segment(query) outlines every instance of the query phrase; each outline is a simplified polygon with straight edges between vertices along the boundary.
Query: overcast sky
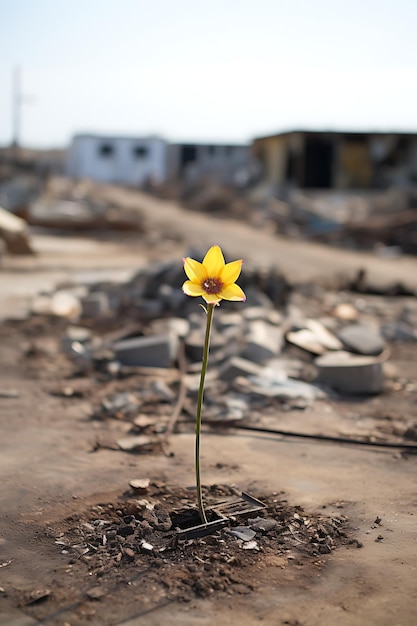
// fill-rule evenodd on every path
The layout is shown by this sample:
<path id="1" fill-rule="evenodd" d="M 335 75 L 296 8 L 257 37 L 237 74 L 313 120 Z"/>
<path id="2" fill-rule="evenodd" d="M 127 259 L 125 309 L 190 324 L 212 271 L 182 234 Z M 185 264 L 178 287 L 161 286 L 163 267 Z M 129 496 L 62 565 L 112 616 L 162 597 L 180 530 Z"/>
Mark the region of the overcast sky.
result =
<path id="1" fill-rule="evenodd" d="M 76 132 L 140 135 L 155 133 L 173 140 L 246 141 L 254 137 L 297 128 L 417 131 L 417 0 L 286 0 L 0 0 L 1 39 L 0 44 L 0 146 L 10 142 L 12 135 L 12 69 L 21 66 L 23 94 L 21 139 L 24 145 L 41 147 L 64 146 Z"/>

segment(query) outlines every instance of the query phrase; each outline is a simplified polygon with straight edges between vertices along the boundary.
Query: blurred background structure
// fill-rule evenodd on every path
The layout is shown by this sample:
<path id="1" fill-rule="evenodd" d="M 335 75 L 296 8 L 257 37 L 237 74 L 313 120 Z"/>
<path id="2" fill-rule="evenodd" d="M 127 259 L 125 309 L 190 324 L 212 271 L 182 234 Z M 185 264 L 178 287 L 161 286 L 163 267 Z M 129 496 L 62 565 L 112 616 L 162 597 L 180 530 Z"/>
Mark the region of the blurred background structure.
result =
<path id="1" fill-rule="evenodd" d="M 36 224 L 48 204 L 48 212 L 70 213 L 72 222 L 87 209 L 75 205 L 81 199 L 68 192 L 55 203 L 46 189 L 50 178 L 57 175 L 98 183 L 125 185 L 179 201 L 188 208 L 237 218 L 290 237 L 306 237 L 350 247 L 388 249 L 390 254 L 417 250 L 416 190 L 417 168 L 417 45 L 414 34 L 417 6 L 408 0 L 397 3 L 355 0 L 346 7 L 324 0 L 315 3 L 299 0 L 285 6 L 272 0 L 239 3 L 239 7 L 217 0 L 195 4 L 189 0 L 158 0 L 151 4 L 135 0 L 74 2 L 70 6 L 48 0 L 18 0 L 0 7 L 0 16 L 5 26 L 0 71 L 4 102 L 0 119 L 0 206 Z"/>

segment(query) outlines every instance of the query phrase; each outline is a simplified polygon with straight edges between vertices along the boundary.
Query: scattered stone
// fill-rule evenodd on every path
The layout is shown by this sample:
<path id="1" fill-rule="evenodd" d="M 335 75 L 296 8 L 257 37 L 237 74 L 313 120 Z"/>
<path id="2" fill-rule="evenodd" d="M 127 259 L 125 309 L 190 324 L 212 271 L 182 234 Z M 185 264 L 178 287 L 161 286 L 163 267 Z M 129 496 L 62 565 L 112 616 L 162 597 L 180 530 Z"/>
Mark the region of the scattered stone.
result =
<path id="1" fill-rule="evenodd" d="M 248 541 L 243 543 L 241 547 L 245 550 L 252 550 L 259 551 L 259 546 L 257 542 L 258 541 L 253 540 L 252 541 Z"/>
<path id="2" fill-rule="evenodd" d="M 242 378 L 238 379 L 250 392 L 267 397 L 273 397 L 285 400 L 295 398 L 303 398 L 310 401 L 317 398 L 325 396 L 324 392 L 318 387 L 304 382 L 290 379 L 279 380 L 274 378 L 250 376 L 246 380 Z"/>
<path id="3" fill-rule="evenodd" d="M 141 494 L 145 494 L 148 490 L 150 482 L 150 480 L 148 479 L 134 479 L 128 482 L 130 486 L 136 493 Z"/>
<path id="4" fill-rule="evenodd" d="M 333 316 L 342 321 L 355 321 L 359 318 L 359 313 L 355 306 L 349 303 L 341 303 L 336 305 L 332 312 Z"/>
<path id="5" fill-rule="evenodd" d="M 21 255 L 33 255 L 34 251 L 31 246 L 29 236 L 27 229 L 27 224 L 24 220 L 4 209 L 0 207 L 0 239 L 3 239 L 6 245 L 6 249 L 10 254 Z"/>
<path id="6" fill-rule="evenodd" d="M 273 530 L 277 527 L 277 523 L 275 519 L 269 518 L 264 518 L 258 517 L 252 520 L 248 520 L 250 524 L 250 528 L 257 532 L 267 533 Z"/>
<path id="7" fill-rule="evenodd" d="M 18 398 L 19 396 L 20 395 L 18 390 L 14 389 L 6 390 L 8 389 L 0 389 L 0 398 L 10 398 L 10 399 L 14 398 Z"/>
<path id="8" fill-rule="evenodd" d="M 70 291 L 62 290 L 57 290 L 52 296 L 50 303 L 50 314 L 60 317 L 65 317 L 71 319 L 78 319 L 81 313 L 81 304 L 78 297 Z"/>
<path id="9" fill-rule="evenodd" d="M 347 348 L 359 354 L 373 356 L 379 355 L 383 352 L 385 345 L 384 339 L 376 329 L 370 326 L 363 324 L 353 324 L 346 327 L 339 331 L 338 335 L 340 339 Z"/>
<path id="10" fill-rule="evenodd" d="M 250 322 L 248 330 L 246 334 L 246 346 L 240 356 L 250 361 L 261 364 L 277 355 L 281 351 L 283 337 L 281 329 L 259 319 L 254 321 Z"/>
<path id="11" fill-rule="evenodd" d="M 316 359 L 315 363 L 318 369 L 318 375 L 317 382 L 343 393 L 362 394 L 380 394 L 383 390 L 384 381 L 383 366 L 384 358 L 380 358 L 365 356 L 359 356 L 343 351 L 338 352 L 329 353 Z"/>
<path id="12" fill-rule="evenodd" d="M 82 310 L 82 317 L 95 319 L 110 316 L 111 310 L 108 294 L 101 291 L 96 291 L 88 294 L 81 302 Z"/>
<path id="13" fill-rule="evenodd" d="M 90 600 L 99 600 L 105 596 L 106 594 L 104 589 L 99 586 L 97 586 L 87 590 L 86 594 Z"/>
<path id="14" fill-rule="evenodd" d="M 417 341 L 417 331 L 408 323 L 404 321 L 392 321 L 384 323 L 381 327 L 381 332 L 384 338 L 390 341 Z"/>
<path id="15" fill-rule="evenodd" d="M 231 358 L 220 368 L 219 375 L 220 379 L 224 381 L 229 382 L 240 376 L 255 375 L 259 375 L 263 369 L 259 365 L 254 363 L 251 361 L 236 356 Z"/>
<path id="16" fill-rule="evenodd" d="M 256 532 L 249 527 L 247 526 L 237 526 L 235 527 L 230 529 L 228 532 L 244 542 L 248 542 L 252 540 L 256 536 Z"/>
<path id="17" fill-rule="evenodd" d="M 313 332 L 317 339 L 325 349 L 332 350 L 341 350 L 343 346 L 340 340 L 331 332 L 320 322 L 318 320 L 308 319 L 306 322 L 307 329 Z"/>
<path id="18" fill-rule="evenodd" d="M 117 360 L 125 365 L 162 368 L 169 368 L 177 355 L 177 350 L 178 346 L 171 336 L 167 335 L 159 336 L 136 337 L 120 341 L 114 344 L 113 347 Z"/>
<path id="19" fill-rule="evenodd" d="M 154 438 L 149 437 L 144 435 L 139 435 L 135 436 L 131 436 L 117 440 L 117 445 L 121 450 L 129 452 L 141 452 L 152 451 L 159 442 Z"/>
<path id="20" fill-rule="evenodd" d="M 24 596 L 23 600 L 20 604 L 20 606 L 27 606 L 35 604 L 43 601 L 49 598 L 52 593 L 50 589 L 37 589 Z"/>
<path id="21" fill-rule="evenodd" d="M 320 355 L 325 354 L 326 350 L 318 339 L 314 332 L 308 329 L 300 329 L 302 330 L 288 332 L 286 336 L 286 340 L 290 343 L 311 353 L 315 355 Z"/>

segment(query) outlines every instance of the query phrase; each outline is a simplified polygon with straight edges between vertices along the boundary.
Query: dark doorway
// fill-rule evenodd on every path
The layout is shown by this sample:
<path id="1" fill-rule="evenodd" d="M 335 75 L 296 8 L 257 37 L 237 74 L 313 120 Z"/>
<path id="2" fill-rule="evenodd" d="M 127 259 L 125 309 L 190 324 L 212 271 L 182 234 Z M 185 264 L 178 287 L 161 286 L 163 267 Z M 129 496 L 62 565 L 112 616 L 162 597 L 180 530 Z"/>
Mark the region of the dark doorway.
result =
<path id="1" fill-rule="evenodd" d="M 334 151 L 332 142 L 326 138 L 318 137 L 306 137 L 305 149 L 304 176 L 303 186 L 307 188 L 331 188 L 333 181 L 332 170 Z"/>
<path id="2" fill-rule="evenodd" d="M 197 156 L 197 147 L 192 144 L 182 144 L 180 150 L 180 170 L 182 173 L 185 169 L 188 163 L 195 161 Z"/>

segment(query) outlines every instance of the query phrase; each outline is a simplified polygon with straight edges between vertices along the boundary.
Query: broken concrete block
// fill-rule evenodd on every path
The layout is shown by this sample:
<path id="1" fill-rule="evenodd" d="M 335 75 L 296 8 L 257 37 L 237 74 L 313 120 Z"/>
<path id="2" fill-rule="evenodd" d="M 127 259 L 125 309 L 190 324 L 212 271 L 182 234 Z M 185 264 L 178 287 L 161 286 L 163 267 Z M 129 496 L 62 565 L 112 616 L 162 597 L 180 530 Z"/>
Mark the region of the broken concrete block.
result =
<path id="1" fill-rule="evenodd" d="M 0 207 L 0 238 L 5 241 L 7 251 L 12 254 L 21 255 L 31 255 L 35 253 L 31 247 L 27 230 L 27 225 L 24 220 L 12 214 Z"/>
<path id="2" fill-rule="evenodd" d="M 220 368 L 219 375 L 220 379 L 226 382 L 230 382 L 239 376 L 259 375 L 261 371 L 261 367 L 257 364 L 240 357 L 232 357 Z"/>
<path id="3" fill-rule="evenodd" d="M 169 335 L 156 336 L 136 337 L 117 342 L 112 346 L 117 360 L 124 365 L 164 368 L 169 368 L 177 355 L 178 343 Z"/>
<path id="4" fill-rule="evenodd" d="M 82 317 L 87 318 L 99 318 L 106 317 L 110 314 L 111 310 L 110 305 L 108 294 L 102 291 L 98 291 L 96 292 L 92 292 L 85 297 L 82 301 Z"/>
<path id="5" fill-rule="evenodd" d="M 306 351 L 316 355 L 321 355 L 326 352 L 326 348 L 322 344 L 313 331 L 309 329 L 304 328 L 296 331 L 291 331 L 286 334 L 286 340 L 290 343 Z"/>
<path id="6" fill-rule="evenodd" d="M 385 344 L 384 340 L 378 331 L 373 327 L 363 324 L 355 324 L 347 326 L 338 332 L 338 336 L 345 346 L 349 349 L 359 354 L 374 356 L 381 354 L 385 348 Z"/>
<path id="7" fill-rule="evenodd" d="M 381 332 L 384 338 L 391 341 L 417 341 L 417 331 L 409 323 L 401 321 L 391 321 L 393 322 L 388 322 L 382 325 Z"/>
<path id="8" fill-rule="evenodd" d="M 317 382 L 321 383 L 343 393 L 360 394 L 377 394 L 383 391 L 384 378 L 383 371 L 383 363 L 385 359 L 381 357 L 363 356 L 354 355 L 348 352 L 341 351 L 326 354 L 316 359 L 315 364 L 318 369 L 318 375 Z"/>
<path id="9" fill-rule="evenodd" d="M 329 350 L 342 350 L 343 346 L 340 340 L 320 322 L 318 320 L 308 319 L 306 322 L 306 327 L 316 335 L 317 340 L 321 343 L 323 347 Z"/>
<path id="10" fill-rule="evenodd" d="M 273 397 L 285 400 L 296 398 L 302 398 L 309 401 L 319 398 L 325 397 L 325 393 L 318 386 L 300 381 L 283 377 L 281 374 L 270 370 L 270 368 L 263 368 L 260 376 L 249 376 L 245 382 L 245 386 L 250 392 L 267 397 Z M 243 377 L 237 380 L 243 382 Z"/>
<path id="11" fill-rule="evenodd" d="M 258 306 L 252 306 L 246 307 L 243 311 L 243 318 L 249 321 L 259 320 L 263 320 L 277 326 L 282 323 L 282 316 L 277 310 L 273 309 L 268 309 L 264 307 Z"/>
<path id="12" fill-rule="evenodd" d="M 246 345 L 240 356 L 250 361 L 261 364 L 277 355 L 281 351 L 283 337 L 282 330 L 278 327 L 272 325 L 262 320 L 255 320 L 249 324 L 249 328 L 246 337 Z"/>

